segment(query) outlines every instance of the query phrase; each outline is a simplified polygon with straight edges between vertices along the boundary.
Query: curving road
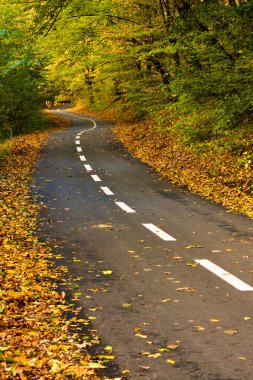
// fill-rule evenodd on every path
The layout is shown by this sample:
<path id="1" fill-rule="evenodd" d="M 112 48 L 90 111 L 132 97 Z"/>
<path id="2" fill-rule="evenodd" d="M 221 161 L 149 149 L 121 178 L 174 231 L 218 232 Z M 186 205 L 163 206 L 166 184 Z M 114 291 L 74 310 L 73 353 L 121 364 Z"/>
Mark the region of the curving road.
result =
<path id="1" fill-rule="evenodd" d="M 63 255 L 57 259 L 59 264 L 67 265 L 73 278 L 73 295 L 78 290 L 78 305 L 84 308 L 83 314 L 90 319 L 101 340 L 100 348 L 111 346 L 118 372 L 115 377 L 134 379 L 182 380 L 195 379 L 225 380 L 252 379 L 253 367 L 252 329 L 253 315 L 253 222 L 243 215 L 235 214 L 211 202 L 189 193 L 162 179 L 145 165 L 130 156 L 120 144 L 114 140 L 109 123 L 102 120 L 87 118 L 59 109 L 60 114 L 73 121 L 73 126 L 67 131 L 56 133 L 45 144 L 36 170 L 34 186 L 37 194 L 42 195 L 48 211 L 44 214 L 41 234 Z"/>

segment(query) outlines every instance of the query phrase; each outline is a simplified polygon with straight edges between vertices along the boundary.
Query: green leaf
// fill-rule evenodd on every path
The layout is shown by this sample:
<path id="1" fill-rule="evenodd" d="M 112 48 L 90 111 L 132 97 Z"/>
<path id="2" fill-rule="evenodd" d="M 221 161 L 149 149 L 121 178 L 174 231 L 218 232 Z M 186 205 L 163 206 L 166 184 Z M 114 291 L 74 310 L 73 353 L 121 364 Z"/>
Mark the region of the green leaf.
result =
<path id="1" fill-rule="evenodd" d="M 7 351 L 10 347 L 9 346 L 5 347 L 6 346 L 0 346 L 0 352 L 2 352 Z"/>
<path id="2" fill-rule="evenodd" d="M 116 357 L 112 355 L 99 355 L 98 358 L 102 360 L 104 359 L 107 360 L 115 360 Z"/>

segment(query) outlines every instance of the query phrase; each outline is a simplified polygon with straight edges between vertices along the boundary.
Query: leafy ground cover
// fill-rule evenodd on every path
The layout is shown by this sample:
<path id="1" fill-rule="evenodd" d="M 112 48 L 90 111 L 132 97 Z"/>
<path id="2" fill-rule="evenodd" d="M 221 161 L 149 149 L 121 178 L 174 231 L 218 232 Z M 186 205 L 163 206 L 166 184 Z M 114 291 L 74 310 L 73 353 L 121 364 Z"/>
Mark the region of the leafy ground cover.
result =
<path id="1" fill-rule="evenodd" d="M 52 258 L 53 254 L 49 248 L 37 238 L 36 233 L 38 218 L 38 212 L 42 205 L 34 201 L 29 191 L 35 163 L 38 157 L 42 143 L 52 132 L 68 126 L 67 122 L 55 116 L 51 116 L 51 128 L 47 130 L 16 137 L 1 145 L 0 150 L 4 152 L 0 162 L 0 292 L 0 379 L 44 379 L 98 379 L 94 372 L 95 368 L 103 368 L 102 364 L 91 357 L 87 350 L 92 344 L 83 338 L 81 334 L 76 334 L 76 327 L 88 322 L 78 319 L 78 313 L 65 300 L 65 294 L 57 292 L 57 281 L 64 276 L 65 268 L 54 268 Z M 66 318 L 66 313 L 71 311 L 73 318 Z"/>

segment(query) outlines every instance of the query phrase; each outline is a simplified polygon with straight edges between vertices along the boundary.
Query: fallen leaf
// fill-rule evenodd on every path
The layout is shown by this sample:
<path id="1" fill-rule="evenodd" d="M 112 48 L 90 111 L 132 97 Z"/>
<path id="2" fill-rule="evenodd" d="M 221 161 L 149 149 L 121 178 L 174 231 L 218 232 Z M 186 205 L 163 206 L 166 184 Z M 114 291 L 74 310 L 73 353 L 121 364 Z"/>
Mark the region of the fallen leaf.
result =
<path id="1" fill-rule="evenodd" d="M 232 330 L 225 330 L 224 333 L 228 335 L 234 335 L 238 333 L 238 330 L 234 329 L 230 329 Z"/>
<path id="2" fill-rule="evenodd" d="M 167 363 L 168 363 L 172 365 L 173 365 L 177 362 L 175 360 L 169 359 L 168 358 Z"/>
<path id="3" fill-rule="evenodd" d="M 203 248 L 203 246 L 199 245 L 188 245 L 190 246 L 185 246 L 186 249 L 200 248 Z"/>
<path id="4" fill-rule="evenodd" d="M 134 335 L 143 339 L 146 339 L 147 337 L 148 336 L 140 333 L 138 333 Z"/>
<path id="5" fill-rule="evenodd" d="M 202 326 L 194 326 L 194 328 L 198 331 L 202 331 L 206 329 Z"/>
<path id="6" fill-rule="evenodd" d="M 100 369 L 106 368 L 105 366 L 100 363 L 94 362 L 88 362 L 86 365 L 90 368 L 94 369 L 98 369 L 102 368 Z"/>
<path id="7" fill-rule="evenodd" d="M 98 358 L 102 360 L 105 360 L 103 359 L 108 360 L 115 360 L 116 357 L 113 355 L 98 355 Z"/>
<path id="8" fill-rule="evenodd" d="M 110 270 L 105 270 L 101 272 L 105 275 L 110 275 L 114 272 Z"/>
<path id="9" fill-rule="evenodd" d="M 166 347 L 171 350 L 173 350 L 179 347 L 179 345 L 173 344 L 169 345 Z"/>
<path id="10" fill-rule="evenodd" d="M 148 357 L 151 358 L 156 358 L 161 357 L 161 354 L 160 353 L 157 353 L 153 354 L 149 354 Z"/>
<path id="11" fill-rule="evenodd" d="M 199 265 L 199 263 L 187 262 L 186 266 L 187 265 L 188 266 L 195 267 Z"/>
<path id="12" fill-rule="evenodd" d="M 175 289 L 178 291 L 189 292 L 194 292 L 196 291 L 192 288 L 188 287 L 181 287 L 183 288 L 179 288 Z"/>
<path id="13" fill-rule="evenodd" d="M 246 357 L 242 356 L 238 357 L 238 360 L 243 360 L 243 361 L 247 360 Z"/>
<path id="14" fill-rule="evenodd" d="M 112 228 L 112 225 L 110 224 L 100 224 L 96 225 L 93 225 L 92 228 L 100 228 L 101 229 Z"/>
<path id="15" fill-rule="evenodd" d="M 131 308 L 132 306 L 133 305 L 128 303 L 124 303 L 121 305 L 125 308 Z"/>

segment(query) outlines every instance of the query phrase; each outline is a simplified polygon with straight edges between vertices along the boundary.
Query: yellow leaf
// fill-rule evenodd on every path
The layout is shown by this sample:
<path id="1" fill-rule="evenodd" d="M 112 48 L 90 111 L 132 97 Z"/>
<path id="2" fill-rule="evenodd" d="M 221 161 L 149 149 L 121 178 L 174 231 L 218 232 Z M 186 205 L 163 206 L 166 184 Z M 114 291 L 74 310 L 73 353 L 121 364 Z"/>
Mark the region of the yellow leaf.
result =
<path id="1" fill-rule="evenodd" d="M 138 333 L 134 335 L 143 339 L 147 338 L 147 336 L 143 334 L 139 333 Z"/>
<path id="2" fill-rule="evenodd" d="M 202 331 L 206 329 L 202 326 L 194 326 L 194 328 L 198 331 Z"/>
<path id="3" fill-rule="evenodd" d="M 234 329 L 230 329 L 232 330 L 225 330 L 224 333 L 228 335 L 234 335 L 238 333 L 238 330 Z"/>
<path id="4" fill-rule="evenodd" d="M 186 265 L 191 267 L 195 267 L 199 265 L 199 263 L 186 262 L 188 263 Z"/>
<path id="5" fill-rule="evenodd" d="M 169 345 L 168 344 L 167 348 L 173 350 L 179 347 L 179 345 L 173 344 Z"/>
<path id="6" fill-rule="evenodd" d="M 157 353 L 153 354 L 149 354 L 148 357 L 151 358 L 156 358 L 161 357 L 161 354 L 160 353 Z"/>
<path id="7" fill-rule="evenodd" d="M 169 359 L 168 358 L 167 363 L 168 363 L 172 365 L 174 365 L 176 363 L 175 360 Z"/>
<path id="8" fill-rule="evenodd" d="M 50 345 L 49 348 L 50 351 L 56 351 L 58 348 L 58 346 L 56 345 Z"/>
<path id="9" fill-rule="evenodd" d="M 200 248 L 203 248 L 203 246 L 199 245 L 188 245 L 190 246 L 185 246 L 186 249 Z"/>
<path id="10" fill-rule="evenodd" d="M 192 288 L 188 287 L 183 287 L 182 288 L 178 288 L 175 290 L 179 291 L 190 292 L 194 292 L 196 291 Z"/>
<path id="11" fill-rule="evenodd" d="M 110 275 L 114 272 L 110 270 L 105 270 L 101 272 L 105 275 Z"/>
<path id="12" fill-rule="evenodd" d="M 90 368 L 94 368 L 92 369 L 101 368 L 105 368 L 105 366 L 100 363 L 94 362 L 90 362 L 86 365 Z"/>

